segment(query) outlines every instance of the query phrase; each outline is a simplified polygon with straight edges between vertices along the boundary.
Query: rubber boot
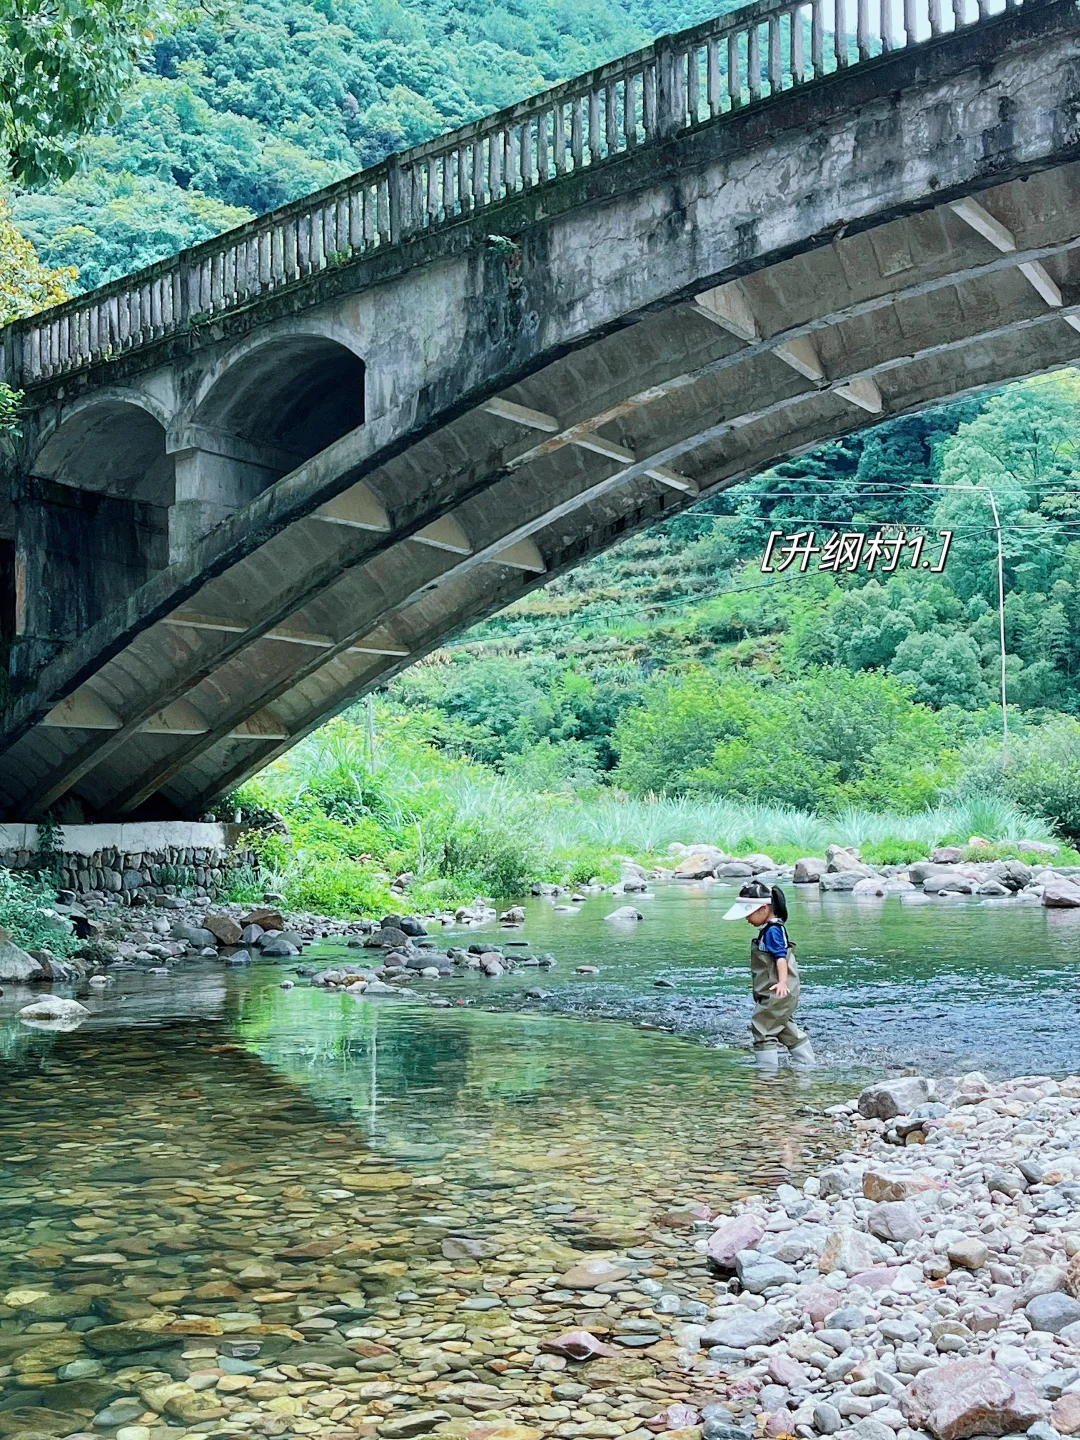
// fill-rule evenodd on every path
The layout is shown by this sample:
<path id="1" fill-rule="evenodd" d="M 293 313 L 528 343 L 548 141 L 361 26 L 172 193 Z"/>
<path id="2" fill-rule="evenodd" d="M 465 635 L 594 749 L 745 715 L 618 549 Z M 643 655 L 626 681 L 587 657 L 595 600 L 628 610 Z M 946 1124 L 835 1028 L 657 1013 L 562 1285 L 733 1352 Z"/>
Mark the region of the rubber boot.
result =
<path id="1" fill-rule="evenodd" d="M 789 1052 L 790 1061 L 793 1067 L 797 1068 L 808 1069 L 816 1066 L 816 1059 L 810 1039 L 804 1039 L 800 1044 L 792 1048 Z"/>
<path id="2" fill-rule="evenodd" d="M 774 1073 L 778 1071 L 779 1065 L 779 1047 L 774 1046 L 755 1049 L 754 1054 L 756 1064 L 758 1069 L 767 1073 Z"/>

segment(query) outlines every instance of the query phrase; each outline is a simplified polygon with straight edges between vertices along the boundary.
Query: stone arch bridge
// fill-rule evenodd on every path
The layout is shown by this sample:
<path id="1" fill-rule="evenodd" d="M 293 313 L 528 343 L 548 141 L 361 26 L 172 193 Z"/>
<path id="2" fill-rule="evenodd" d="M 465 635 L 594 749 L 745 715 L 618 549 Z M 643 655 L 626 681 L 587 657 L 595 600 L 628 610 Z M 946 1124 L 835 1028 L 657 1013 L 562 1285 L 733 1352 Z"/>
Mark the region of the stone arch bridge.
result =
<path id="1" fill-rule="evenodd" d="M 761 0 L 411 151 L 201 246 L 3 331 L 3 374 L 25 393 L 23 436 L 0 521 L 0 624 L 10 669 L 0 740 L 0 808 L 11 818 L 192 818 L 346 704 L 461 629 L 634 530 L 823 440 L 944 399 L 1074 362 L 1080 354 L 1080 30 L 1075 0 L 952 0 L 765 0 Z"/>

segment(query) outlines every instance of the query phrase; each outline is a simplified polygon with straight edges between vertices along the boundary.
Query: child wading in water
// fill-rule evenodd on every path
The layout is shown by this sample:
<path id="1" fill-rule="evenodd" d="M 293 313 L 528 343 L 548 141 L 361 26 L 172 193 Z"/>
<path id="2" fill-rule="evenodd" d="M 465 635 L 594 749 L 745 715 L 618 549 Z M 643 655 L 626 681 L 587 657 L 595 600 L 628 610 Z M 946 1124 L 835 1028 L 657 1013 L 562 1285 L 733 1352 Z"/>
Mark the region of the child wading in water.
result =
<path id="1" fill-rule="evenodd" d="M 755 1006 L 751 1022 L 755 1056 L 761 1068 L 777 1068 L 779 1060 L 779 1046 L 787 1047 L 793 1066 L 804 1067 L 814 1066 L 815 1058 L 809 1037 L 793 1022 L 801 991 L 794 945 L 788 937 L 785 925 L 788 915 L 786 897 L 779 887 L 768 888 L 760 882 L 752 882 L 743 887 L 738 900 L 724 915 L 725 920 L 745 918 L 758 932 L 750 944 L 752 990 Z"/>

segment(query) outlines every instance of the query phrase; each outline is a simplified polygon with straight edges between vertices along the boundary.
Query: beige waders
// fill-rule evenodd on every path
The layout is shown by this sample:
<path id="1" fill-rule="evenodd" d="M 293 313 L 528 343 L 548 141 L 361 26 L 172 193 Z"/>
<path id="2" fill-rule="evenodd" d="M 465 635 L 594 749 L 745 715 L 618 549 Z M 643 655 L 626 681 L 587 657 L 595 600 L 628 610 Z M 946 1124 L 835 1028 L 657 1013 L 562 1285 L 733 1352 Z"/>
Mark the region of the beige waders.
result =
<path id="1" fill-rule="evenodd" d="M 788 975 L 788 995 L 778 997 L 772 990 L 778 979 L 776 957 L 760 946 L 756 936 L 751 945 L 751 964 L 752 988 L 755 1007 L 751 1022 L 754 1049 L 758 1051 L 775 1050 L 781 1045 L 792 1050 L 804 1043 L 808 1037 L 794 1022 L 793 1018 L 799 1002 L 800 984 L 794 945 L 789 940 L 787 953 Z"/>

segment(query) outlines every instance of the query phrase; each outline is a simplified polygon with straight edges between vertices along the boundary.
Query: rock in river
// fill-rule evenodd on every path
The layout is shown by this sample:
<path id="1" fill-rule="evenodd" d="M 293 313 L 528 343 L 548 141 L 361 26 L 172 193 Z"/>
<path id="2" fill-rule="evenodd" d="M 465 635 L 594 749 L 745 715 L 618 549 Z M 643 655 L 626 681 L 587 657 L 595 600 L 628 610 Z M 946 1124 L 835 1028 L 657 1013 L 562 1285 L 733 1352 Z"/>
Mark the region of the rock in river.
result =
<path id="1" fill-rule="evenodd" d="M 47 995 L 41 997 L 18 1011 L 19 1018 L 27 1020 L 65 1020 L 85 1017 L 92 1013 L 77 1001 L 63 997 Z"/>
<path id="2" fill-rule="evenodd" d="M 1080 1301 L 1069 1295 L 1059 1292 L 1053 1292 L 1034 1296 L 1025 1307 L 1024 1312 L 1033 1330 L 1045 1332 L 1056 1335 L 1070 1325 L 1080 1321 Z"/>
<path id="3" fill-rule="evenodd" d="M 1046 1414 L 1048 1407 L 1022 1375 L 979 1360 L 965 1360 L 946 1364 L 920 1373 L 901 1400 L 903 1411 L 912 1426 L 928 1430 L 939 1440 L 961 1440 L 974 1435 L 999 1436 L 1025 1431 Z"/>
<path id="4" fill-rule="evenodd" d="M 785 1329 L 785 1318 L 779 1310 L 770 1306 L 752 1311 L 739 1306 L 720 1319 L 711 1322 L 702 1332 L 700 1340 L 703 1347 L 725 1346 L 743 1351 L 751 1346 L 770 1344 L 782 1335 Z"/>
<path id="5" fill-rule="evenodd" d="M 43 965 L 5 936 L 0 938 L 0 981 L 23 982 L 44 977 Z"/>
<path id="6" fill-rule="evenodd" d="M 868 1087 L 862 1091 L 858 1099 L 859 1114 L 864 1117 L 890 1120 L 909 1113 L 918 1105 L 935 1098 L 933 1081 L 916 1076 L 900 1078 Z"/>

